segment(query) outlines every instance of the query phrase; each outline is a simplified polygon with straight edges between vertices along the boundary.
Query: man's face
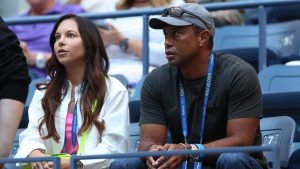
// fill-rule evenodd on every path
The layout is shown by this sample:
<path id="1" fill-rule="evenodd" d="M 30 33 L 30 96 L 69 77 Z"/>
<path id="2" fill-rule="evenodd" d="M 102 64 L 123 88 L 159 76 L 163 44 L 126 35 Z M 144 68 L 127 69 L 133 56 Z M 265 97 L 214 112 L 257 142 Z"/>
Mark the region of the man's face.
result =
<path id="1" fill-rule="evenodd" d="M 192 58 L 194 57 L 198 57 L 199 45 L 199 36 L 196 32 L 192 26 L 177 27 L 175 26 L 166 25 L 163 30 L 164 31 L 165 39 L 165 47 L 166 59 L 167 57 L 169 63 L 172 65 L 180 66 L 193 60 Z"/>

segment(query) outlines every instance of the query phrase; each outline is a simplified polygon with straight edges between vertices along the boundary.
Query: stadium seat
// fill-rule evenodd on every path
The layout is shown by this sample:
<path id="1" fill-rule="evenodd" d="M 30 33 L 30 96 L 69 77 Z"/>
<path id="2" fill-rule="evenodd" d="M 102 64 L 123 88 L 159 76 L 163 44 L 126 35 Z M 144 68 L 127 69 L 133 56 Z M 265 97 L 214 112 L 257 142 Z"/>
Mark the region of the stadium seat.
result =
<path id="1" fill-rule="evenodd" d="M 288 169 L 299 169 L 300 167 L 300 160 L 299 162 L 300 156 L 300 148 L 298 149 L 292 153 L 291 157 L 289 159 Z"/>
<path id="2" fill-rule="evenodd" d="M 140 136 L 139 129 L 139 123 L 130 123 L 130 152 L 133 152 L 137 150 L 137 148 L 139 141 Z"/>
<path id="3" fill-rule="evenodd" d="M 130 98 L 130 100 L 140 100 L 140 95 L 143 84 L 146 77 L 145 75 L 135 86 L 132 91 Z"/>
<path id="4" fill-rule="evenodd" d="M 33 79 L 29 85 L 28 95 L 26 101 L 25 106 L 29 106 L 33 97 L 34 93 L 36 89 L 36 85 L 39 83 L 42 83 L 48 81 L 48 79 L 46 78 L 36 78 L 38 79 Z"/>
<path id="5" fill-rule="evenodd" d="M 300 142 L 300 106 L 299 102 L 300 98 L 300 91 L 296 92 L 288 92 L 268 93 L 263 93 L 263 109 L 264 117 L 268 117 L 281 116 L 283 115 L 288 116 L 294 119 L 295 120 L 297 125 L 296 132 L 294 139 L 295 142 Z"/>
<path id="6" fill-rule="evenodd" d="M 250 64 L 256 71 L 257 72 L 259 72 L 258 67 L 258 49 L 259 51 L 258 47 L 250 47 L 248 48 L 233 48 L 223 49 L 219 51 L 215 51 L 218 52 L 227 53 L 232 54 L 241 58 Z M 268 60 L 267 61 L 267 65 L 271 65 L 280 63 L 279 58 L 272 50 L 267 49 L 267 56 Z"/>
<path id="7" fill-rule="evenodd" d="M 300 20 L 291 21 L 278 23 L 267 24 L 267 48 L 275 53 L 279 58 L 279 62 L 285 63 L 285 62 L 298 59 L 300 58 L 299 45 L 300 47 L 300 29 L 298 29 L 300 26 Z M 225 49 L 248 48 L 259 48 L 259 29 L 258 25 L 247 25 L 243 26 L 225 26 L 217 29 L 214 38 L 214 51 L 221 51 Z"/>
<path id="8" fill-rule="evenodd" d="M 298 10 L 300 7 L 300 5 L 287 5 L 285 6 L 281 6 L 267 7 L 266 10 L 267 23 L 285 22 L 288 21 L 299 19 L 300 19 L 300 11 Z M 258 10 L 259 9 L 255 8 L 247 9 L 245 9 L 245 13 L 244 18 L 246 23 L 249 24 L 258 24 Z"/>
<path id="9" fill-rule="evenodd" d="M 279 150 L 280 166 L 284 168 L 288 167 L 288 162 L 291 154 L 290 150 L 293 142 L 296 126 L 295 122 L 291 117 L 285 116 L 278 116 L 276 117 L 272 117 L 264 118 L 260 120 L 260 127 L 262 135 L 262 145 L 265 146 L 270 146 L 270 145 L 279 147 Z M 274 152 L 264 152 L 264 154 L 267 159 L 269 163 L 269 168 L 273 168 L 273 161 L 271 160 Z"/>
<path id="10" fill-rule="evenodd" d="M 130 120 L 130 123 L 135 123 L 139 122 L 140 114 L 140 100 L 130 100 L 129 103 Z"/>
<path id="11" fill-rule="evenodd" d="M 262 70 L 258 75 L 261 87 L 263 92 L 281 92 L 296 91 L 300 91 L 300 66 L 296 66 L 276 65 L 272 65 Z"/>

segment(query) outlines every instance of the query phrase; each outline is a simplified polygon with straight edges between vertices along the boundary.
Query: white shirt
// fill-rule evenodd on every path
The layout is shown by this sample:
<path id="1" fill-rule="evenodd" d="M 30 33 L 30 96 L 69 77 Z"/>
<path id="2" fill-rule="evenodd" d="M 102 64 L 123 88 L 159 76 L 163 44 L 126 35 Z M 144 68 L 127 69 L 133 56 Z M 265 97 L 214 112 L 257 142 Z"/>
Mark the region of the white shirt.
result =
<path id="1" fill-rule="evenodd" d="M 105 100 L 98 118 L 100 121 L 104 120 L 105 128 L 101 138 L 95 126 L 93 126 L 87 135 L 83 150 L 82 155 L 88 155 L 120 153 L 128 152 L 129 146 L 129 122 L 128 93 L 126 89 L 117 79 L 111 77 L 106 80 L 107 88 L 107 92 Z M 24 158 L 28 156 L 31 151 L 38 148 L 46 150 L 46 154 L 56 154 L 60 153 L 63 147 L 65 135 L 65 127 L 67 111 L 71 96 L 71 84 L 66 95 L 62 101 L 56 112 L 56 117 L 55 121 L 56 129 L 60 137 L 59 143 L 55 142 L 53 138 L 42 140 L 39 133 L 38 127 L 41 119 L 44 115 L 44 112 L 41 105 L 41 100 L 45 94 L 45 90 L 36 90 L 28 111 L 29 119 L 28 127 L 20 134 L 19 139 L 20 145 L 15 158 Z M 109 168 L 111 161 L 110 159 L 99 159 L 95 160 L 81 160 L 85 168 Z M 78 117 L 78 126 L 82 126 L 82 118 L 78 103 L 77 107 Z M 79 100 L 80 96 L 81 96 L 79 91 L 80 87 L 75 87 L 75 100 Z M 45 124 L 42 128 L 42 132 L 47 132 Z M 78 142 L 80 145 L 81 136 L 78 136 Z"/>

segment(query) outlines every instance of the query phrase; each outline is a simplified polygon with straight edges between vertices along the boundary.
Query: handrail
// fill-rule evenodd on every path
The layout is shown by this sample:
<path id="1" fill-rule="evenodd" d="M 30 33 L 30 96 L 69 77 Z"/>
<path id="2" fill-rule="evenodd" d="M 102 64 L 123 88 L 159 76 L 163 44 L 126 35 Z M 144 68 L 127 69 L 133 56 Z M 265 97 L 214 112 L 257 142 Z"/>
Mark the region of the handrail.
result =
<path id="1" fill-rule="evenodd" d="M 236 2 L 216 3 L 204 4 L 207 10 L 211 11 L 229 9 L 257 8 L 258 8 L 259 12 L 259 50 L 258 54 L 259 58 L 259 72 L 267 66 L 266 50 L 267 52 L 266 41 L 266 13 L 264 7 L 275 6 L 300 4 L 300 0 L 287 0 L 283 1 L 273 0 L 268 0 L 266 1 L 254 1 Z M 148 73 L 149 63 L 149 44 L 148 46 L 149 38 L 149 32 L 148 27 L 149 15 L 156 15 L 162 13 L 163 8 L 158 8 L 154 9 L 141 9 L 126 11 L 121 11 L 102 13 L 83 13 L 77 15 L 91 19 L 117 18 L 137 16 L 143 16 L 143 57 L 142 55 L 143 61 L 143 75 L 146 75 Z M 34 16 L 24 17 L 4 18 L 5 22 L 9 25 L 14 24 L 23 24 L 42 23 L 53 22 L 62 15 L 50 15 L 48 16 Z"/>
<path id="2" fill-rule="evenodd" d="M 161 151 L 152 152 L 146 151 L 148 152 L 142 151 L 138 152 L 126 153 L 111 154 L 95 155 L 85 155 L 79 156 L 73 155 L 71 158 L 71 169 L 76 169 L 77 167 L 76 163 L 78 160 L 99 159 L 105 159 L 126 158 L 142 157 L 155 156 L 161 156 L 182 155 L 189 155 L 210 154 L 223 153 L 244 152 L 256 152 L 269 151 L 273 151 L 274 156 L 273 157 L 273 165 L 274 169 L 280 169 L 280 157 L 278 151 L 279 153 L 279 146 L 244 146 L 242 147 L 234 147 L 216 148 L 212 148 L 201 150 L 183 150 Z"/>
<path id="3" fill-rule="evenodd" d="M 216 3 L 204 4 L 205 8 L 210 11 L 229 9 L 234 9 L 253 8 L 257 7 L 262 6 L 266 7 L 271 6 L 292 5 L 299 4 L 300 2 L 299 0 L 288 0 L 282 1 L 274 0 L 270 0 L 268 1 L 256 1 L 236 2 Z M 145 9 L 141 10 L 141 9 L 132 10 L 128 11 L 128 10 L 112 12 L 100 13 L 83 13 L 77 15 L 84 17 L 91 19 L 117 18 L 118 18 L 134 16 L 151 15 L 156 15 L 162 13 L 163 8 L 156 8 L 154 9 Z M 18 17 L 14 17 L 4 18 L 4 20 L 8 25 L 23 24 L 43 23 L 54 22 L 62 15 L 45 15 L 43 16 L 38 16 Z"/>
<path id="4" fill-rule="evenodd" d="M 60 164 L 61 166 L 60 159 L 57 157 L 48 156 L 46 157 L 36 157 L 20 158 L 0 158 L 0 164 L 3 163 L 26 163 L 35 162 L 48 161 L 52 161 L 53 163 L 53 168 L 56 169 L 60 169 Z"/>
<path id="5" fill-rule="evenodd" d="M 201 150 L 182 150 L 164 151 L 160 151 L 154 152 L 144 151 L 128 153 L 105 154 L 99 155 L 81 155 L 83 156 L 72 155 L 70 161 L 71 169 L 76 169 L 78 165 L 76 165 L 78 160 L 104 159 L 127 158 L 139 157 L 156 156 L 160 156 L 183 155 L 188 155 L 211 154 L 222 153 L 245 152 L 261 152 L 265 151 L 269 152 L 269 151 L 273 152 L 273 156 L 272 160 L 274 169 L 280 169 L 280 161 L 279 146 L 243 146 L 241 147 L 231 147 L 217 148 L 213 148 Z M 0 163 L 26 163 L 44 161 L 53 161 L 53 169 L 60 169 L 60 165 L 61 165 L 59 157 L 46 156 L 48 157 L 40 157 L 18 158 L 0 158 Z"/>

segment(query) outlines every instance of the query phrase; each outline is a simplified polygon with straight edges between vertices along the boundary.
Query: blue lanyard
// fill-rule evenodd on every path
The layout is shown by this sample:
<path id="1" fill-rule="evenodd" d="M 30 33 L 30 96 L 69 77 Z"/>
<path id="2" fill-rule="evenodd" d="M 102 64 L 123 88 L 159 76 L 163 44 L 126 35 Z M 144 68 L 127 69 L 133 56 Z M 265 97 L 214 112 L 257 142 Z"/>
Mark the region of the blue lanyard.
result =
<path id="1" fill-rule="evenodd" d="M 76 153 L 74 151 L 76 145 L 77 139 L 77 121 L 78 123 L 77 116 L 77 103 L 76 101 L 73 114 L 72 129 L 72 154 Z"/>
<path id="2" fill-rule="evenodd" d="M 200 131 L 200 144 L 201 144 L 203 140 L 205 123 L 206 116 L 206 112 L 209 94 L 210 92 L 211 83 L 212 79 L 214 64 L 214 56 L 212 53 L 209 60 L 208 70 L 205 87 L 203 104 L 202 113 L 202 121 Z M 179 84 L 179 88 L 180 104 L 181 119 L 183 136 L 184 136 L 184 140 L 186 144 L 188 143 L 187 140 L 188 127 L 187 129 L 186 101 L 185 94 L 182 81 L 180 78 Z M 203 168 L 200 162 L 198 162 L 194 164 L 194 168 L 199 169 Z M 187 163 L 186 161 L 182 168 L 186 168 L 187 167 Z"/>

